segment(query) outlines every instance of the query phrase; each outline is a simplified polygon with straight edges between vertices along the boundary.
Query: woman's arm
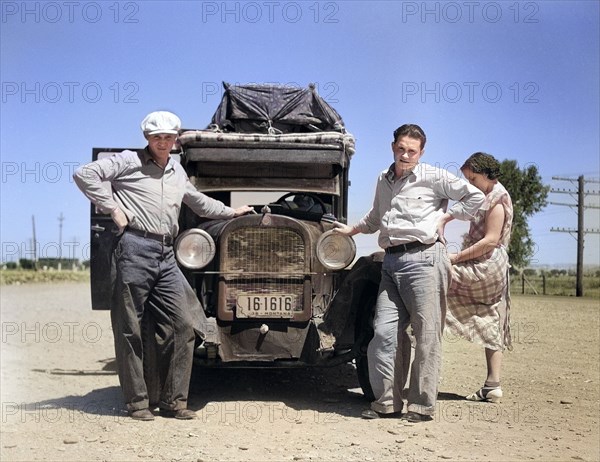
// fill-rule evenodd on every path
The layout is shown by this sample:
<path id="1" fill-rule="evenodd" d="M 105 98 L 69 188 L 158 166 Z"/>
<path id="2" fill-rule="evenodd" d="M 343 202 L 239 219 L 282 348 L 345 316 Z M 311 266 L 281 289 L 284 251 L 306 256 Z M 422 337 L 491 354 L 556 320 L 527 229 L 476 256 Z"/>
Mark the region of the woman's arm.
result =
<path id="1" fill-rule="evenodd" d="M 505 217 L 504 207 L 500 202 L 491 209 L 487 211 L 485 221 L 485 234 L 483 238 L 471 246 L 461 251 L 457 254 L 451 254 L 450 259 L 453 264 L 478 258 L 486 254 L 496 248 L 500 239 Z"/>

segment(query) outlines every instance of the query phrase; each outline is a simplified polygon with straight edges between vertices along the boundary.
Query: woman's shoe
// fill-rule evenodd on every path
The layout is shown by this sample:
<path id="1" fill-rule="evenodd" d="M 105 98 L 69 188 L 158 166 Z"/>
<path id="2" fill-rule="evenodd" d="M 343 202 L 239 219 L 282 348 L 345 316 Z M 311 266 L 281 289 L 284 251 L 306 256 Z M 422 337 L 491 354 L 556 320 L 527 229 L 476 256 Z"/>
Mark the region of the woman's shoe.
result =
<path id="1" fill-rule="evenodd" d="M 503 395 L 502 391 L 500 387 L 489 387 L 483 386 L 482 388 L 475 392 L 467 396 L 466 399 L 470 401 L 482 401 L 496 403 L 500 401 Z"/>

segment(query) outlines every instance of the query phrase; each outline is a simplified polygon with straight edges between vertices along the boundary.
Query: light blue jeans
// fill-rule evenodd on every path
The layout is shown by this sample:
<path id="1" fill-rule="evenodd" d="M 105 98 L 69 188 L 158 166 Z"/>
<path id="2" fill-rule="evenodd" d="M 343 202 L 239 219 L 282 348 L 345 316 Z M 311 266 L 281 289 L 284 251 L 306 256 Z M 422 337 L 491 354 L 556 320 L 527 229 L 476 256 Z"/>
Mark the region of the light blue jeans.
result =
<path id="1" fill-rule="evenodd" d="M 442 339 L 446 310 L 446 299 L 451 273 L 451 265 L 444 244 L 437 242 L 429 247 L 423 247 L 400 253 L 386 254 L 383 261 L 381 278 L 374 322 L 374 336 L 367 349 L 370 381 L 376 399 L 371 405 L 372 409 L 381 413 L 401 412 L 403 408 L 403 389 L 408 377 L 411 353 L 411 343 L 406 329 L 411 326 L 415 341 L 415 352 L 410 375 L 409 391 L 407 397 L 408 411 L 426 415 L 434 415 L 442 356 Z"/>

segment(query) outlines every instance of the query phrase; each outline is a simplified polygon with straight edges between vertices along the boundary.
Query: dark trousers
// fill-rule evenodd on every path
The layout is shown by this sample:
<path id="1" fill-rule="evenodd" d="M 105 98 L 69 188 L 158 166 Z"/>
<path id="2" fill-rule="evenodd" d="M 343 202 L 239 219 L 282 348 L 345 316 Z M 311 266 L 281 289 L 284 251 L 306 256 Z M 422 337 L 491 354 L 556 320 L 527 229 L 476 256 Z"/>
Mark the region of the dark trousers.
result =
<path id="1" fill-rule="evenodd" d="M 193 358 L 195 336 L 186 296 L 189 292 L 189 285 L 177 266 L 172 247 L 163 245 L 159 242 L 124 232 L 115 248 L 116 278 L 114 298 L 111 314 L 118 374 L 128 410 L 144 409 L 150 406 L 147 384 L 144 375 L 144 344 L 142 336 L 142 316 L 149 315 L 154 325 L 154 334 L 156 359 L 156 370 L 149 372 L 158 376 L 158 404 L 161 409 L 186 409 Z"/>

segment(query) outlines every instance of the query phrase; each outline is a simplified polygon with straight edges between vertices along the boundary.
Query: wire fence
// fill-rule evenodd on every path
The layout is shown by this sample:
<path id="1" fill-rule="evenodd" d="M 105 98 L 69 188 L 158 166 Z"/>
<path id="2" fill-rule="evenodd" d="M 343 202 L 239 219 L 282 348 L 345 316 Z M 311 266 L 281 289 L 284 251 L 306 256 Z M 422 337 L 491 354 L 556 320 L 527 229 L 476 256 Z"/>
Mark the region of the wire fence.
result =
<path id="1" fill-rule="evenodd" d="M 511 294 L 549 295 L 566 296 L 576 296 L 576 277 L 573 275 L 566 275 L 554 276 L 545 274 L 537 275 L 515 274 L 511 276 Z M 596 275 L 585 275 L 583 278 L 583 296 L 593 298 L 600 298 L 600 276 Z"/>

